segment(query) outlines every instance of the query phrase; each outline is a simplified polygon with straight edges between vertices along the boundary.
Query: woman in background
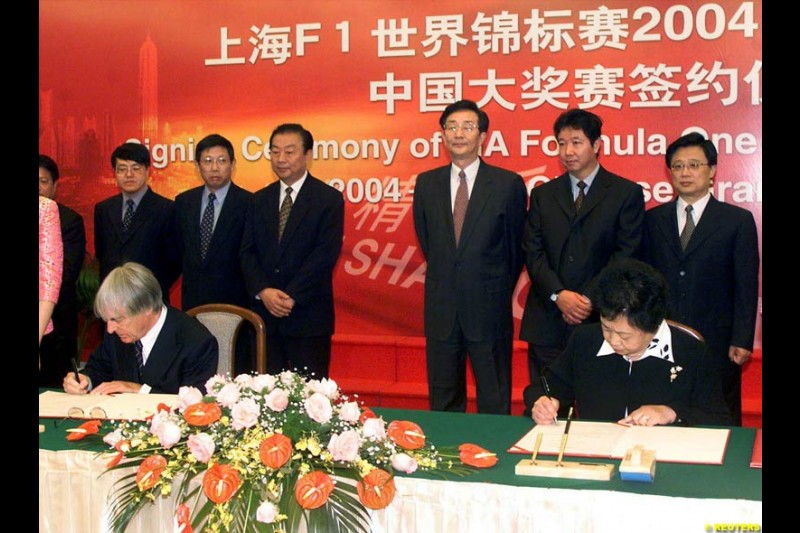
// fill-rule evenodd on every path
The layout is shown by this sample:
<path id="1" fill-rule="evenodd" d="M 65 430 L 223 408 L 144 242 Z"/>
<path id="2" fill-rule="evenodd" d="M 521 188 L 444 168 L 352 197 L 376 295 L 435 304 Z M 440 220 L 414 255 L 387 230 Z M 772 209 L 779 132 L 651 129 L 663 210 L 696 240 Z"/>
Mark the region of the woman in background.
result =
<path id="1" fill-rule="evenodd" d="M 51 316 L 57 300 L 61 284 L 63 263 L 63 245 L 61 237 L 60 223 L 57 203 L 43 196 L 39 196 L 39 344 L 41 345 L 43 335 L 52 331 L 53 327 Z"/>

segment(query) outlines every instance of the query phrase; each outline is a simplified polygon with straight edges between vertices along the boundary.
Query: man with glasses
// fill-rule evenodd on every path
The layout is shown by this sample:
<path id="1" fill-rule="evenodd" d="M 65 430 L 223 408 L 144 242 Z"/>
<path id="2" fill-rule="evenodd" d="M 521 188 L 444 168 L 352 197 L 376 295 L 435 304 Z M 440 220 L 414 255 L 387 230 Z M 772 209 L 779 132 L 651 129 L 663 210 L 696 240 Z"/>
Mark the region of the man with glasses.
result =
<path id="1" fill-rule="evenodd" d="M 150 155 L 146 147 L 138 143 L 127 142 L 117 147 L 111 155 L 111 164 L 120 193 L 97 203 L 94 210 L 94 229 L 95 253 L 99 262 L 100 281 L 104 279 L 112 269 L 129 261 L 137 262 L 149 268 L 159 281 L 165 302 L 169 303 L 169 290 L 180 274 L 180 260 L 176 236 L 172 201 L 154 192 L 148 185 L 150 161 Z"/>
<path id="2" fill-rule="evenodd" d="M 482 413 L 509 414 L 511 402 L 511 362 L 513 343 L 512 297 L 523 263 L 520 244 L 527 205 L 526 188 L 520 175 L 488 164 L 479 157 L 480 148 L 487 135 L 490 119 L 473 101 L 461 100 L 446 107 L 439 119 L 451 163 L 420 174 L 416 181 L 413 203 L 414 224 L 421 250 L 427 262 L 425 285 L 424 320 L 430 409 L 442 411 L 466 411 L 466 357 L 470 359 L 477 387 L 477 410 Z"/>
<path id="3" fill-rule="evenodd" d="M 591 301 L 587 296 L 595 278 L 609 263 L 620 258 L 635 257 L 640 251 L 645 209 L 643 189 L 637 183 L 607 171 L 598 161 L 601 144 L 602 118 L 581 108 L 564 111 L 556 120 L 553 129 L 559 148 L 559 158 L 566 171 L 558 177 L 531 190 L 530 207 L 523 240 L 527 269 L 531 282 L 521 325 L 520 338 L 528 342 L 528 362 L 530 383 L 524 393 L 528 407 L 540 394 L 543 372 L 563 350 L 574 326 L 586 322 L 596 322 L 598 318 Z"/>
<path id="4" fill-rule="evenodd" d="M 250 304 L 239 257 L 247 209 L 252 193 L 236 185 L 231 179 L 236 167 L 234 148 L 228 139 L 218 134 L 210 134 L 199 141 L 196 147 L 196 165 L 204 185 L 183 192 L 175 198 L 176 227 L 182 259 L 181 308 L 187 310 L 200 305 L 212 303 L 228 303 L 249 309 Z M 253 331 L 247 324 L 243 324 L 237 343 L 235 363 L 235 374 L 246 373 L 255 369 L 254 346 L 248 347 L 255 337 L 244 331 Z"/>
<path id="5" fill-rule="evenodd" d="M 106 330 L 101 345 L 90 354 L 86 367 L 77 377 L 72 371 L 63 378 L 64 391 L 73 394 L 156 393 L 177 394 L 181 386 L 192 386 L 205 393 L 205 384 L 216 372 L 218 360 L 218 344 L 216 338 L 197 320 L 174 308 L 164 305 L 160 285 L 151 271 L 139 264 L 130 262 L 113 269 L 103 281 L 95 298 L 94 313 L 106 323 Z"/>
<path id="6" fill-rule="evenodd" d="M 710 192 L 717 169 L 717 150 L 712 142 L 699 133 L 690 133 L 679 138 L 668 146 L 665 157 L 677 195 L 674 201 L 650 209 L 646 215 L 644 247 L 644 258 L 664 274 L 669 288 L 668 305 L 671 318 L 695 328 L 703 335 L 710 354 L 716 362 L 722 379 L 724 395 L 736 425 L 741 425 L 741 367 L 749 358 L 752 352 L 758 302 L 759 251 L 756 225 L 751 211 L 716 200 Z"/>

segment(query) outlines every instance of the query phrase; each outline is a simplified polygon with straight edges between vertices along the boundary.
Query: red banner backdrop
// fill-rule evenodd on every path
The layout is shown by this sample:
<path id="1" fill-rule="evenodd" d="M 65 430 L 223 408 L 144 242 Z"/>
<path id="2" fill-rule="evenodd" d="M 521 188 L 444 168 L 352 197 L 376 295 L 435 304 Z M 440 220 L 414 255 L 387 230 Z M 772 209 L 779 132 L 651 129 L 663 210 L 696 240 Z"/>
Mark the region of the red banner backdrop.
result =
<path id="1" fill-rule="evenodd" d="M 567 107 L 582 107 L 605 119 L 601 161 L 605 167 L 645 186 L 648 207 L 670 200 L 673 192 L 663 156 L 668 143 L 688 131 L 701 131 L 715 141 L 720 154 L 714 194 L 719 199 L 751 209 L 761 232 L 762 196 L 762 142 L 761 95 L 762 41 L 761 2 L 687 0 L 679 5 L 663 2 L 547 0 L 518 2 L 441 0 L 435 3 L 307 0 L 299 4 L 261 2 L 40 0 L 40 150 L 58 160 L 62 171 L 59 199 L 85 216 L 91 249 L 93 205 L 117 192 L 109 160 L 110 151 L 122 142 L 135 139 L 151 147 L 151 187 L 168 198 L 202 183 L 193 163 L 195 144 L 208 133 L 220 133 L 233 141 L 237 159 L 236 182 L 253 192 L 275 179 L 268 162 L 268 134 L 281 122 L 299 122 L 313 132 L 316 142 L 311 173 L 343 191 L 346 201 L 345 245 L 335 275 L 338 333 L 421 336 L 424 266 L 414 233 L 410 207 L 417 173 L 448 162 L 437 119 L 445 105 L 460 98 L 474 99 L 488 112 L 492 125 L 482 154 L 488 162 L 520 172 L 529 188 L 561 174 L 552 122 Z M 529 282 L 523 273 L 517 288 L 515 318 L 520 320 Z"/>

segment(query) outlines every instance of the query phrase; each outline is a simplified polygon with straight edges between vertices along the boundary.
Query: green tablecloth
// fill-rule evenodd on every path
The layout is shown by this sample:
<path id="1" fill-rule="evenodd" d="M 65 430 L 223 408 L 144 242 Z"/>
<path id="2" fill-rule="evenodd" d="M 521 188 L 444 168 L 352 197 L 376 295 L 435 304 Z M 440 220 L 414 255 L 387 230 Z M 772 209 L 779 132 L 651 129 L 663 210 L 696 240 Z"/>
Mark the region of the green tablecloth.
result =
<path id="1" fill-rule="evenodd" d="M 527 456 L 507 453 L 506 450 L 531 428 L 532 421 L 518 416 L 466 414 L 380 408 L 374 411 L 388 421 L 399 419 L 414 421 L 422 427 L 429 440 L 438 446 L 455 446 L 465 442 L 475 443 L 498 454 L 499 460 L 495 467 L 459 479 L 450 475 L 447 479 L 531 487 L 621 491 L 639 494 L 700 498 L 762 500 L 762 470 L 748 467 L 755 433 L 753 428 L 732 427 L 723 465 L 693 465 L 658 462 L 654 483 L 624 482 L 620 480 L 617 471 L 611 481 L 588 481 L 516 476 L 513 470 L 518 461 Z M 39 421 L 45 428 L 39 439 L 39 449 L 54 450 L 81 449 L 93 451 L 103 451 L 107 449 L 99 440 L 72 442 L 66 441 L 65 429 L 79 425 L 79 421 L 44 419 Z M 427 473 L 417 472 L 410 477 L 438 478 Z M 619 461 L 597 459 L 598 462 L 609 462 L 618 465 Z"/>

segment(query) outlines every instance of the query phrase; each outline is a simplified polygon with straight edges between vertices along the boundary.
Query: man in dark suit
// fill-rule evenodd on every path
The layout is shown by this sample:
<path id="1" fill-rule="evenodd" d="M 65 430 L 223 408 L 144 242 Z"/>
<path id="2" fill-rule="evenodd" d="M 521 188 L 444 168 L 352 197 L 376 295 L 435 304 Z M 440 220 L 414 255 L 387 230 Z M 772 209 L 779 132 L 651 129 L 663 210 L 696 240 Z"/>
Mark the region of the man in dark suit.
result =
<path id="1" fill-rule="evenodd" d="M 152 273 L 140 264 L 127 263 L 112 270 L 100 286 L 94 304 L 95 313 L 106 322 L 106 333 L 101 344 L 90 356 L 84 371 L 76 379 L 73 371 L 63 377 L 64 392 L 76 394 L 110 394 L 124 392 L 177 394 L 181 386 L 192 386 L 205 393 L 205 384 L 216 372 L 218 360 L 218 344 L 215 337 L 200 322 L 178 310 L 164 305 L 160 285 Z"/>
<path id="2" fill-rule="evenodd" d="M 112 269 L 128 261 L 138 262 L 150 269 L 159 281 L 165 301 L 169 303 L 169 290 L 180 274 L 180 260 L 176 236 L 172 201 L 152 191 L 147 184 L 149 177 L 150 155 L 146 147 L 138 143 L 124 143 L 115 149 L 111 156 L 111 163 L 121 193 L 97 203 L 94 210 L 94 227 L 95 253 L 99 261 L 101 282 Z"/>
<path id="3" fill-rule="evenodd" d="M 85 255 L 86 237 L 83 219 L 78 213 L 62 204 L 58 203 L 63 251 L 62 283 L 52 317 L 54 328 L 51 333 L 43 337 L 40 348 L 41 366 L 39 373 L 39 387 L 56 387 L 60 385 L 63 375 L 72 368 L 71 361 L 77 357 L 78 310 L 77 306 L 76 285 Z M 39 195 L 55 200 L 59 176 L 59 170 L 55 161 L 48 156 L 39 154 Z"/>
<path id="4" fill-rule="evenodd" d="M 313 138 L 310 132 L 298 124 L 282 124 L 273 131 L 270 138 L 270 158 L 273 171 L 280 179 L 255 193 L 249 208 L 241 255 L 246 284 L 255 310 L 264 318 L 267 334 L 267 372 L 272 374 L 291 369 L 315 374 L 316 379 L 328 378 L 332 336 L 334 329 L 333 271 L 342 248 L 344 225 L 344 200 L 340 192 L 314 177 L 306 169 L 313 156 Z"/>
<path id="5" fill-rule="evenodd" d="M 525 185 L 521 177 L 510 171 L 489 165 L 479 157 L 479 150 L 487 134 L 490 119 L 473 101 L 461 100 L 448 106 L 439 117 L 451 164 L 422 173 L 416 180 L 413 204 L 415 230 L 427 265 L 425 284 L 424 319 L 429 397 L 431 410 L 464 412 L 466 408 L 466 356 L 470 358 L 477 387 L 477 408 L 480 413 L 509 414 L 511 401 L 511 360 L 513 344 L 512 295 L 522 267 L 521 239 L 527 204 Z"/>
<path id="6" fill-rule="evenodd" d="M 719 368 L 726 401 L 736 424 L 741 425 L 741 367 L 750 357 L 753 346 L 758 300 L 759 251 L 756 225 L 752 214 L 747 210 L 718 201 L 709 192 L 716 173 L 717 151 L 713 143 L 698 133 L 690 133 L 674 141 L 666 150 L 666 164 L 671 169 L 673 185 L 679 196 L 673 201 L 647 211 L 643 257 L 665 275 L 670 290 L 668 302 L 671 318 L 697 329 L 703 336 L 711 354 Z"/>
<path id="7" fill-rule="evenodd" d="M 527 269 L 531 282 L 522 320 L 520 338 L 528 342 L 529 382 L 538 385 L 543 371 L 561 353 L 575 325 L 585 322 L 596 322 L 597 318 L 587 294 L 595 277 L 611 261 L 625 257 L 635 257 L 640 253 L 645 207 L 643 190 L 640 185 L 607 171 L 599 163 L 602 121 L 599 116 L 585 110 L 573 109 L 561 114 L 554 123 L 554 133 L 558 141 L 560 159 L 567 171 L 556 179 L 532 189 L 530 206 L 523 241 Z"/>
<path id="8" fill-rule="evenodd" d="M 175 199 L 176 228 L 182 259 L 181 307 L 185 310 L 208 303 L 228 303 L 249 309 L 250 305 L 239 256 L 245 224 L 246 214 L 252 193 L 236 185 L 231 179 L 236 167 L 234 148 L 229 140 L 219 134 L 212 134 L 203 138 L 196 146 L 196 165 L 205 185 L 182 192 Z M 236 373 L 247 373 L 255 369 L 254 350 L 252 330 L 243 325 L 237 343 L 235 367 Z"/>

